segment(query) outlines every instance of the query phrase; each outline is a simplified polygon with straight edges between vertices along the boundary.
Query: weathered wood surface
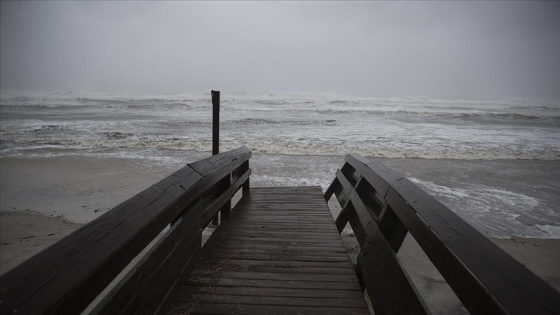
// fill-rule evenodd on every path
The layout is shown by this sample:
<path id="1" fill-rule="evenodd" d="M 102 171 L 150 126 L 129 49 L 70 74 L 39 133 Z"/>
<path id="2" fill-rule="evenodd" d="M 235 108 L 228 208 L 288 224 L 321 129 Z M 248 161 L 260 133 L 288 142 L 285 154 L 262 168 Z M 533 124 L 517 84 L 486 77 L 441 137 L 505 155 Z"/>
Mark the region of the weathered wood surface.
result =
<path id="1" fill-rule="evenodd" d="M 190 164 L 124 202 L 4 275 L 0 279 L 0 314 L 78 314 L 113 280 L 113 278 L 165 228 L 172 223 L 172 227 L 142 261 L 117 286 L 120 290 L 109 295 L 99 313 L 119 313 L 126 309 L 127 313 L 158 312 L 177 278 L 198 255 L 200 248 L 200 231 L 204 225 L 231 197 L 247 180 L 250 173 L 247 162 L 252 153 L 246 148 L 240 148 Z M 235 171 L 237 179 L 229 188 L 215 185 Z"/>
<path id="2" fill-rule="evenodd" d="M 361 246 L 357 269 L 367 289 L 375 311 L 379 314 L 403 314 L 428 312 L 410 280 L 395 256 L 409 231 L 469 311 L 474 314 L 560 314 L 560 294 L 541 279 L 498 247 L 449 209 L 401 175 L 386 167 L 357 155 L 347 155 L 346 162 L 325 194 L 327 200 L 334 194 L 343 208 L 336 222 L 339 232 L 349 222 Z"/>
<path id="3" fill-rule="evenodd" d="M 196 313 L 229 314 L 236 313 L 255 314 L 369 314 L 358 280 L 319 187 L 290 187 L 286 188 L 265 188 L 251 189 L 250 194 L 242 200 L 202 248 L 201 263 L 185 280 L 185 284 L 171 308 L 171 314 Z"/>

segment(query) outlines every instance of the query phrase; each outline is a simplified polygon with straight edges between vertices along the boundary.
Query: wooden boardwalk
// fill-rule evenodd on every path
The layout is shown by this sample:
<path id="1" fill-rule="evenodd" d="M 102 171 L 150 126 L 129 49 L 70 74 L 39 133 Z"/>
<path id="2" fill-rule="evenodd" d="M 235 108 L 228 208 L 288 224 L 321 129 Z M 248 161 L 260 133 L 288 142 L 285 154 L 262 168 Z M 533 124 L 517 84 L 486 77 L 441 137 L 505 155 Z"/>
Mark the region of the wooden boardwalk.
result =
<path id="1" fill-rule="evenodd" d="M 209 239 L 202 249 L 200 263 L 187 278 L 170 310 L 172 314 L 196 314 L 200 313 L 231 314 L 369 314 L 355 271 L 340 237 L 331 214 L 319 187 L 286 187 L 282 188 L 252 188 L 249 195 L 243 198 L 230 215 Z"/>

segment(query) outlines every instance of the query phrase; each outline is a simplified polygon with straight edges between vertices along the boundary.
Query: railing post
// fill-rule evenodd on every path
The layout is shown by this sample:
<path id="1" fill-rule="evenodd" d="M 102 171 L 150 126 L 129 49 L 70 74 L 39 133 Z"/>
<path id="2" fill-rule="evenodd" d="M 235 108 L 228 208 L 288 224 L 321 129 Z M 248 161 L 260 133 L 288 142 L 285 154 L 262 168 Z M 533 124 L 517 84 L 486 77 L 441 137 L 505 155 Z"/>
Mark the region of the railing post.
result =
<path id="1" fill-rule="evenodd" d="M 231 173 L 226 176 L 226 177 L 222 179 L 220 187 L 221 193 L 222 193 L 228 190 L 230 187 L 232 183 L 232 175 Z M 220 210 L 221 221 L 223 222 L 224 219 L 230 214 L 231 210 L 231 199 L 229 199 L 223 206 Z"/>
<path id="2" fill-rule="evenodd" d="M 250 180 L 248 177 L 247 179 L 243 185 L 242 186 L 242 191 L 243 197 L 244 197 L 248 195 L 250 190 Z M 249 170 L 249 162 L 248 160 L 243 164 L 245 165 L 243 169 L 245 171 Z"/>
<path id="3" fill-rule="evenodd" d="M 213 108 L 213 112 L 212 135 L 212 155 L 219 154 L 219 124 L 220 102 L 220 91 L 216 91 L 212 90 L 211 92 L 211 96 Z M 219 225 L 219 212 L 212 219 L 212 225 Z"/>

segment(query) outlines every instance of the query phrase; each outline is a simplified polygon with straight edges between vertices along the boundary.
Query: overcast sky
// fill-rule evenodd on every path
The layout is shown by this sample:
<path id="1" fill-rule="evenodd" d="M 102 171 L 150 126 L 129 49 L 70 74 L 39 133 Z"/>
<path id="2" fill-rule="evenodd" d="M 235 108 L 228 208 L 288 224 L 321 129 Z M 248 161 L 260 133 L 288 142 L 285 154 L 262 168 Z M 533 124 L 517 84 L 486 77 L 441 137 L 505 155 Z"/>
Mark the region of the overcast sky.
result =
<path id="1" fill-rule="evenodd" d="M 1 65 L 1 89 L 39 89 L 137 93 L 142 94 L 172 94 L 215 89 L 253 93 L 284 92 L 338 93 L 361 96 L 417 96 L 490 99 L 508 97 L 547 98 L 560 99 L 560 4 L 552 2 L 218 2 L 7 2 L 1 1 Z"/>

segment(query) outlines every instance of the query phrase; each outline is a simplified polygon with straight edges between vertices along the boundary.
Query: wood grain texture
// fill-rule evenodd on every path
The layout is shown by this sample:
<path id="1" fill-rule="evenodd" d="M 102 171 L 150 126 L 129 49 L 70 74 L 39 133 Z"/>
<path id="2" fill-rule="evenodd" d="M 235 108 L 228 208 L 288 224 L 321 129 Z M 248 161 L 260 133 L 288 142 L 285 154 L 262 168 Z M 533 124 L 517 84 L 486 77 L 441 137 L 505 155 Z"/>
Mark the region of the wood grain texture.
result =
<path id="1" fill-rule="evenodd" d="M 252 155 L 247 148 L 240 148 L 186 166 L 119 205 L 4 275 L 0 279 L 0 314 L 75 314 L 80 312 L 112 281 L 115 276 L 167 226 L 194 209 L 191 205 L 220 180 L 240 166 Z M 156 272 L 158 264 L 150 263 Z M 188 260 L 190 256 L 183 256 L 180 260 Z M 179 256 L 170 256 L 172 262 Z M 177 266 L 180 274 L 182 264 Z M 169 286 L 174 284 L 171 278 Z M 159 263 L 165 263 L 165 258 Z M 183 241 L 179 237 L 176 241 Z"/>
<path id="2" fill-rule="evenodd" d="M 193 314 L 226 313 L 250 313 L 347 314 L 367 314 L 368 312 L 357 277 L 319 187 L 288 187 L 277 188 L 251 189 L 249 196 L 238 204 L 231 213 L 228 220 L 216 230 L 202 249 L 201 263 L 188 277 L 185 285 L 171 308 L 172 315 L 188 312 Z M 301 215 L 298 211 L 306 213 Z"/>
<path id="3" fill-rule="evenodd" d="M 358 259 L 362 280 L 366 286 L 378 313 L 392 313 L 391 308 L 402 305 L 402 300 L 394 301 L 394 292 L 387 296 L 384 277 L 387 272 L 394 272 L 395 268 L 388 268 L 387 263 L 400 246 L 409 231 L 470 312 L 474 314 L 560 314 L 560 294 L 549 285 L 494 244 L 445 206 L 401 175 L 378 163 L 372 162 L 358 155 L 348 155 L 344 166 L 338 173 L 325 197 L 335 194 L 343 207 L 341 214 L 337 219 L 337 227 L 341 230 L 346 223 L 350 222 L 360 243 L 367 245 Z"/>

